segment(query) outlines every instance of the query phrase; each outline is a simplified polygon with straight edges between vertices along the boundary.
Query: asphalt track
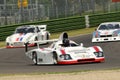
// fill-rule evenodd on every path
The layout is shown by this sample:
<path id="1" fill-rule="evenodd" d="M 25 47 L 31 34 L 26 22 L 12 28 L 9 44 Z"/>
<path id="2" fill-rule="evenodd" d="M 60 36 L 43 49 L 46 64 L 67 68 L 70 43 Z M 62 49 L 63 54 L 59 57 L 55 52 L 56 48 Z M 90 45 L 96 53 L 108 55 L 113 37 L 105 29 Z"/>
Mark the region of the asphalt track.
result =
<path id="1" fill-rule="evenodd" d="M 102 47 L 104 51 L 105 57 L 105 62 L 103 63 L 90 63 L 84 64 L 68 65 L 41 65 L 37 66 L 33 65 L 32 61 L 26 57 L 24 53 L 25 53 L 25 52 L 24 48 L 20 48 L 4 49 L 0 49 L 0 74 L 18 73 L 32 73 L 36 72 L 40 73 L 49 72 L 64 72 L 73 71 L 90 70 L 98 70 L 109 69 L 120 68 L 120 42 L 112 42 L 96 43 L 92 43 L 91 40 L 91 36 L 90 34 L 88 35 L 77 36 L 73 38 L 70 38 L 78 43 L 83 43 L 85 47 L 87 47 L 97 45 Z M 40 47 L 44 47 L 43 45 Z"/>

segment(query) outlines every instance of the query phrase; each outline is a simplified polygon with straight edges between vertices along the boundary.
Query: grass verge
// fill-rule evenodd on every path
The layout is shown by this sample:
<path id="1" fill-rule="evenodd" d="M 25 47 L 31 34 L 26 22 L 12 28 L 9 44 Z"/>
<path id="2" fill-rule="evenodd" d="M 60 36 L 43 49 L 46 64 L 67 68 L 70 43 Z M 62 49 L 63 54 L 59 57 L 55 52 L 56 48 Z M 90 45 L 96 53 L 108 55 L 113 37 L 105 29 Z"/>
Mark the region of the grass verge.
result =
<path id="1" fill-rule="evenodd" d="M 93 27 L 91 28 L 87 28 L 74 30 L 69 31 L 65 31 L 63 32 L 67 32 L 69 36 L 74 36 L 79 35 L 92 33 L 96 28 L 97 27 Z M 55 33 L 51 34 L 51 39 L 56 38 L 58 38 L 61 33 L 60 31 L 59 33 Z"/>
<path id="2" fill-rule="evenodd" d="M 11 77 L 18 76 L 22 76 L 20 77 L 27 76 L 33 76 L 35 78 L 36 75 L 40 75 L 39 76 L 43 75 L 47 76 L 48 75 L 56 75 L 58 78 L 58 75 L 63 74 L 67 74 L 72 75 L 70 74 L 75 75 L 76 75 L 80 73 L 86 73 L 84 72 L 88 73 L 95 72 L 96 73 L 101 72 L 105 72 L 109 71 L 114 72 L 120 72 L 120 68 L 112 68 L 114 69 L 110 69 L 96 70 L 85 70 L 75 71 L 61 72 L 40 72 L 26 73 L 22 73 L 8 74 L 0 74 L 0 77 L 9 77 L 13 78 Z M 11 80 L 13 79 L 9 79 Z"/>
<path id="3" fill-rule="evenodd" d="M 0 44 L 0 48 L 5 47 L 5 41 L 1 41 Z"/>

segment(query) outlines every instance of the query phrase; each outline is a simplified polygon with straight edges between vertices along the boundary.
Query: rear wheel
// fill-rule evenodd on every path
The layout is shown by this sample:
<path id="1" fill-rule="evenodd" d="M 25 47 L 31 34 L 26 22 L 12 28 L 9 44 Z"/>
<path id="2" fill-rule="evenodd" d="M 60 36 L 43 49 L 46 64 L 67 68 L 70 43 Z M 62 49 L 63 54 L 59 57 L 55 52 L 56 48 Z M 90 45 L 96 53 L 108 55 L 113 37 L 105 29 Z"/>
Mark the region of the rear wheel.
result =
<path id="1" fill-rule="evenodd" d="M 49 40 L 49 34 L 47 32 L 46 36 L 46 40 Z M 49 42 L 44 43 L 47 44 L 49 44 Z"/>
<path id="2" fill-rule="evenodd" d="M 56 52 L 53 52 L 53 58 L 54 64 L 57 64 L 58 60 Z"/>
<path id="3" fill-rule="evenodd" d="M 32 57 L 32 59 L 35 65 L 37 65 L 38 64 L 37 59 L 37 53 L 35 52 L 33 52 Z"/>
<path id="4" fill-rule="evenodd" d="M 35 41 L 38 41 L 38 39 L 39 38 L 35 37 Z M 35 44 L 36 47 L 37 45 L 37 43 L 33 43 Z"/>
<path id="5" fill-rule="evenodd" d="M 46 39 L 47 40 L 49 40 L 49 34 L 47 32 Z"/>

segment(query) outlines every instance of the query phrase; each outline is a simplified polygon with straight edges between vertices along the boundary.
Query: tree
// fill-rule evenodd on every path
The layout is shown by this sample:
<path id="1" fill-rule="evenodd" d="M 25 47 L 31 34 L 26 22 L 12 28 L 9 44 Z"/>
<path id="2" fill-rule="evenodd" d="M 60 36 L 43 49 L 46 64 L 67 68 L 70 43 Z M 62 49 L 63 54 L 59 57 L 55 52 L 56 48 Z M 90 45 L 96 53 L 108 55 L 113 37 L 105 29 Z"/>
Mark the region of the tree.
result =
<path id="1" fill-rule="evenodd" d="M 4 0 L 0 0 L 0 4 L 4 4 Z"/>

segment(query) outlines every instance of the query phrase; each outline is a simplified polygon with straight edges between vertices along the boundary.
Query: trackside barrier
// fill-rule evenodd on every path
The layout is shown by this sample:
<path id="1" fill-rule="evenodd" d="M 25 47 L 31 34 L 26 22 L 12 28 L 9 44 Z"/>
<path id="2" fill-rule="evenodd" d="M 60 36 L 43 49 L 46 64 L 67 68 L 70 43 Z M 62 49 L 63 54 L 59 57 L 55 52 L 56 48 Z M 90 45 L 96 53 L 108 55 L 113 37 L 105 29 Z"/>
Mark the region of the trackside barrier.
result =
<path id="1" fill-rule="evenodd" d="M 70 30 L 77 29 L 85 28 L 85 20 L 84 16 L 79 16 L 77 17 L 64 18 L 58 19 L 45 21 L 41 21 L 30 23 L 25 23 L 14 25 L 0 27 L 0 41 L 4 41 L 6 38 L 6 37 L 10 35 L 14 32 L 15 28 L 21 25 L 31 25 L 38 24 L 36 25 L 40 24 L 38 25 L 42 24 L 46 24 L 47 26 L 47 30 L 51 33 L 61 32 Z"/>
<path id="2" fill-rule="evenodd" d="M 61 32 L 71 30 L 79 29 L 87 27 L 95 27 L 99 25 L 100 23 L 104 22 L 108 22 L 115 21 L 113 22 L 118 21 L 119 23 L 120 19 L 120 12 L 115 12 L 111 13 L 99 14 L 92 15 L 80 16 L 74 17 L 64 18 L 56 19 L 52 20 L 40 21 L 29 23 L 24 23 L 13 25 L 2 26 L 4 27 L 1 26 L 0 29 L 0 41 L 4 41 L 6 38 L 6 37 L 10 35 L 14 32 L 15 28 L 21 25 L 31 25 L 38 24 L 36 25 L 41 24 L 46 24 L 47 26 L 47 30 L 51 33 Z"/>
<path id="3" fill-rule="evenodd" d="M 93 15 L 89 15 L 89 23 L 90 21 L 89 25 L 92 27 L 95 27 L 99 25 L 100 23 L 107 22 L 120 22 L 120 12 L 112 12 L 112 13 L 98 14 Z"/>

